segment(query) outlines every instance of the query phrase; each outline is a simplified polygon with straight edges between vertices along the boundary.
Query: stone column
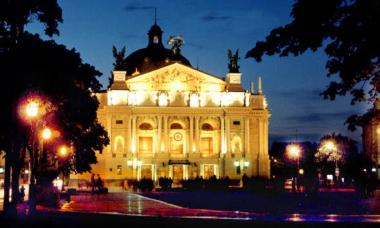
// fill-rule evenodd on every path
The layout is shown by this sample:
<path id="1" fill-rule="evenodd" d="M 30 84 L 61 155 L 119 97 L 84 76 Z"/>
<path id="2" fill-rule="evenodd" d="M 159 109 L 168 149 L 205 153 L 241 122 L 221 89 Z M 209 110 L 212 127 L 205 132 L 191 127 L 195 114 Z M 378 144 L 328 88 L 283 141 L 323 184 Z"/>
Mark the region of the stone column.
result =
<path id="1" fill-rule="evenodd" d="M 230 125 L 229 118 L 227 117 L 225 117 L 225 126 L 226 130 L 225 128 L 226 135 L 225 133 L 226 148 L 226 152 L 227 154 L 231 154 L 231 150 L 230 133 Z"/>
<path id="2" fill-rule="evenodd" d="M 246 117 L 245 120 L 245 131 L 244 129 L 245 136 L 245 140 L 244 138 L 245 144 L 245 148 L 244 153 L 246 157 L 250 152 L 249 143 L 249 117 Z"/>
<path id="3" fill-rule="evenodd" d="M 157 141 L 156 152 L 161 152 L 161 146 L 162 142 L 161 142 L 162 126 L 162 116 L 157 116 L 158 121 L 157 134 Z"/>
<path id="4" fill-rule="evenodd" d="M 199 125 L 200 117 L 196 116 L 198 117 L 195 117 L 195 134 L 196 148 L 196 152 L 200 152 L 200 131 L 199 127 L 200 127 Z"/>
<path id="5" fill-rule="evenodd" d="M 109 139 L 110 139 L 110 144 L 108 148 L 109 148 L 109 153 L 112 154 L 113 148 L 112 141 L 113 143 L 112 138 L 112 115 L 108 115 L 107 118 L 107 125 L 106 127 Z"/>
<path id="6" fill-rule="evenodd" d="M 137 131 L 136 126 L 137 128 L 136 124 L 137 118 L 135 115 L 132 120 L 132 146 L 131 144 L 132 148 L 132 153 L 136 153 L 137 151 Z"/>
<path id="7" fill-rule="evenodd" d="M 190 119 L 189 134 L 189 142 L 190 148 L 189 152 L 194 152 L 195 147 L 194 144 L 194 118 L 195 117 L 191 116 L 188 118 Z"/>
<path id="8" fill-rule="evenodd" d="M 130 115 L 128 118 L 128 122 L 127 129 L 128 127 L 127 136 L 127 144 L 125 145 L 128 145 L 128 150 L 131 154 L 132 150 L 131 148 L 132 142 L 132 118 Z"/>
<path id="9" fill-rule="evenodd" d="M 169 145 L 168 140 L 169 142 L 168 123 L 168 116 L 164 116 L 164 138 L 163 136 L 164 140 L 164 151 L 169 152 Z"/>
<path id="10" fill-rule="evenodd" d="M 263 126 L 263 122 L 262 118 L 259 118 L 258 122 L 259 126 L 259 135 L 258 133 L 259 141 L 258 139 L 259 144 L 259 146 L 258 144 L 259 149 L 257 153 L 257 165 L 256 163 L 257 169 L 257 173 L 258 177 L 260 175 L 260 171 L 261 167 L 260 161 L 263 148 L 263 141 L 264 135 Z"/>
<path id="11" fill-rule="evenodd" d="M 221 122 L 220 127 L 221 125 L 220 133 L 221 131 L 220 136 L 220 137 L 221 145 L 220 143 L 221 153 L 224 154 L 226 153 L 226 148 L 225 131 L 225 121 L 223 117 L 220 117 L 220 124 Z"/>

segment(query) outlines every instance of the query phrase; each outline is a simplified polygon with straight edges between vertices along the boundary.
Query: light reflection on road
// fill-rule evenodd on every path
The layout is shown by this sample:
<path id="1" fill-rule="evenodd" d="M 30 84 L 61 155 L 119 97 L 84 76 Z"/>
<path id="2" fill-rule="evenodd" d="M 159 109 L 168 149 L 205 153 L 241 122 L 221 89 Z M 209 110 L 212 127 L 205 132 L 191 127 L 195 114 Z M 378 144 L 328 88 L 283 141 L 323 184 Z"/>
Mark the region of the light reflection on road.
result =
<path id="1" fill-rule="evenodd" d="M 224 211 L 200 209 L 193 209 L 181 207 L 161 201 L 136 194 L 128 192 L 124 192 L 122 193 L 110 193 L 102 195 L 81 194 L 81 195 L 72 196 L 71 202 L 64 204 L 60 211 L 67 212 L 107 213 L 132 215 L 139 216 L 172 217 L 210 219 L 233 219 L 242 220 L 265 221 L 279 221 L 302 222 L 373 222 L 380 223 L 380 215 L 338 215 L 334 214 L 318 215 L 291 214 L 285 215 L 260 214 L 251 212 L 231 211 Z"/>

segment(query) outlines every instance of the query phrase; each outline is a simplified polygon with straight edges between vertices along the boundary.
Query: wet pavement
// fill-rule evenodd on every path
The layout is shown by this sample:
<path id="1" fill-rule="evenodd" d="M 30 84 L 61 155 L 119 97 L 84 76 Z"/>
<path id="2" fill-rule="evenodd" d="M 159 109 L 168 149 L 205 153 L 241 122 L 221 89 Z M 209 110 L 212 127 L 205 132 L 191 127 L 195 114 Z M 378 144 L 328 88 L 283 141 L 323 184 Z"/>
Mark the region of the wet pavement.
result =
<path id="1" fill-rule="evenodd" d="M 274 214 L 236 211 L 228 211 L 204 209 L 194 209 L 182 207 L 154 199 L 130 192 L 120 192 L 118 193 L 111 193 L 100 195 L 84 194 L 74 195 L 69 203 L 65 203 L 59 211 L 64 212 L 70 212 L 93 213 L 137 216 L 187 218 L 208 219 L 252 220 L 250 221 L 295 222 L 347 222 L 354 223 L 359 222 L 376 223 L 380 223 L 380 215 L 362 214 L 361 215 L 355 214 L 338 215 L 336 214 L 321 214 L 317 215 L 305 214 L 284 214 L 280 215 Z"/>

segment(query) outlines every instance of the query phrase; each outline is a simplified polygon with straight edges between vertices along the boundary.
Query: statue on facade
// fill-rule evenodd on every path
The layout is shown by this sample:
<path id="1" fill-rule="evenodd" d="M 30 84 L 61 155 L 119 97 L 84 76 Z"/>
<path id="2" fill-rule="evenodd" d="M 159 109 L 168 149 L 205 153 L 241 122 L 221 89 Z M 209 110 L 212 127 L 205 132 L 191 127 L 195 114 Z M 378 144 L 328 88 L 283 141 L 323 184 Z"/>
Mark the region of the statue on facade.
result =
<path id="1" fill-rule="evenodd" d="M 228 49 L 228 56 L 229 64 L 228 62 L 229 73 L 239 73 L 239 68 L 240 66 L 238 65 L 238 61 L 240 58 L 239 59 L 238 48 L 235 54 L 233 56 L 232 51 L 231 49 Z"/>
<path id="2" fill-rule="evenodd" d="M 113 62 L 114 70 L 125 70 L 126 66 L 125 59 L 126 49 L 125 45 L 119 52 L 115 46 L 113 46 L 112 49 L 113 56 L 115 60 L 114 64 Z"/>
<path id="3" fill-rule="evenodd" d="M 169 36 L 168 40 L 168 44 L 170 45 L 172 50 L 175 55 L 181 54 L 180 53 L 180 45 L 181 47 L 184 43 L 184 40 L 182 36 Z"/>

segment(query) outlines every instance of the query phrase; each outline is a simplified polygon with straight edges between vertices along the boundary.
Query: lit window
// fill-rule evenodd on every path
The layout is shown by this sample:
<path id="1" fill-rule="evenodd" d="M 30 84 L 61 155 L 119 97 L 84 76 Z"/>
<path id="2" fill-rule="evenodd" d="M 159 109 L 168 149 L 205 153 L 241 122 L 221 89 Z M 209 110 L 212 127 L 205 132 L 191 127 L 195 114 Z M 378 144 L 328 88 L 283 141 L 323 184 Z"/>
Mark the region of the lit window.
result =
<path id="1" fill-rule="evenodd" d="M 199 107 L 199 96 L 196 94 L 191 94 L 190 97 L 190 107 Z"/>
<path id="2" fill-rule="evenodd" d="M 158 99 L 159 106 L 167 106 L 168 104 L 168 96 L 164 93 L 160 93 Z"/>
<path id="3" fill-rule="evenodd" d="M 122 167 L 123 166 L 119 165 L 117 167 L 117 175 L 121 175 L 122 173 Z"/>
<path id="4" fill-rule="evenodd" d="M 159 38 L 156 36 L 154 36 L 153 39 L 153 43 L 158 44 L 159 42 Z"/>

